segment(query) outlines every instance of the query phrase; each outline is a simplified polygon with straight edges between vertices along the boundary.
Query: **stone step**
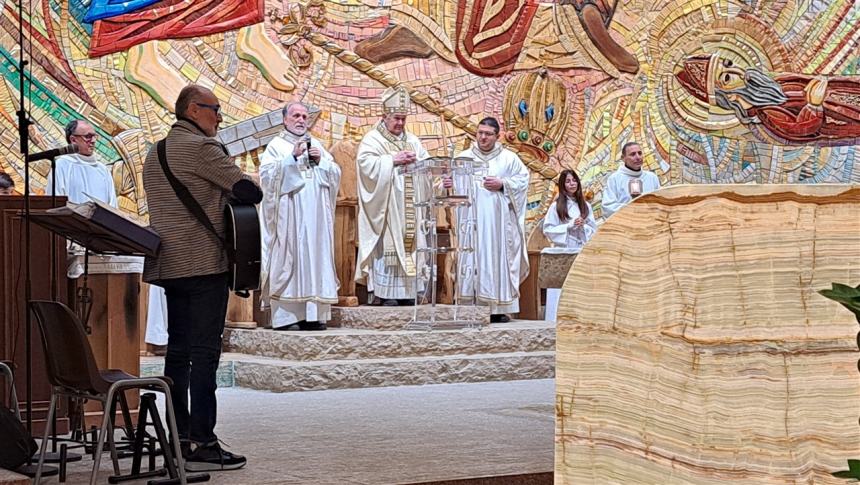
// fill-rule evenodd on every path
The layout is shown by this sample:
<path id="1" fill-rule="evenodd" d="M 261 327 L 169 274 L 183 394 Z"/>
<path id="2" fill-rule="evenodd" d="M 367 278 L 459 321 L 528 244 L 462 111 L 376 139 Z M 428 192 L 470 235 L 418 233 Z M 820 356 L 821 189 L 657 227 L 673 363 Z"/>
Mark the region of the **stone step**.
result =
<path id="1" fill-rule="evenodd" d="M 226 329 L 224 336 L 224 352 L 238 353 L 296 361 L 370 359 L 433 356 L 457 354 L 483 354 L 544 351 L 553 351 L 555 347 L 555 323 L 540 321 L 513 321 L 505 324 L 491 324 L 480 328 L 472 329 L 423 331 L 407 330 L 388 331 L 353 329 L 330 329 L 323 332 Z"/>
<path id="2" fill-rule="evenodd" d="M 416 316 L 416 307 L 408 306 L 390 307 L 364 305 L 355 307 L 341 307 L 335 306 L 331 308 L 331 319 L 328 323 L 332 327 L 341 327 L 357 329 L 388 330 L 403 330 Z M 457 306 L 440 304 L 435 306 L 435 319 L 440 322 L 471 322 L 477 325 L 485 325 L 489 323 L 490 315 L 489 306 L 471 306 L 465 305 Z M 417 308 L 419 321 L 428 321 L 433 308 L 428 305 L 419 305 Z"/>
<path id="3" fill-rule="evenodd" d="M 522 352 L 390 358 L 351 360 L 293 361 L 232 353 L 224 354 L 221 359 L 233 362 L 234 382 L 236 386 L 275 392 L 286 392 L 394 386 L 554 378 L 555 367 L 555 351 L 538 351 L 534 352 Z"/>

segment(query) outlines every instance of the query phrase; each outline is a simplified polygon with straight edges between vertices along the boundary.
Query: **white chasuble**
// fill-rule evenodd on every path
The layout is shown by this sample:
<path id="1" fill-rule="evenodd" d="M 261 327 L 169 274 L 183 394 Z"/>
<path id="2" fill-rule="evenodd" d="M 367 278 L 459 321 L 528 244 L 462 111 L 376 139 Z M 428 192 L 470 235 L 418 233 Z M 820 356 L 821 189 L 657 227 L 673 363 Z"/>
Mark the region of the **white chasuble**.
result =
<path id="1" fill-rule="evenodd" d="M 424 237 L 420 230 L 407 230 L 407 219 L 418 217 L 412 210 L 412 190 L 422 190 L 397 171 L 393 159 L 395 154 L 404 150 L 414 152 L 419 161 L 429 156 L 417 137 L 405 132 L 399 136 L 391 135 L 381 122 L 364 136 L 359 146 L 356 158 L 359 202 L 358 226 L 359 246 L 355 281 L 366 285 L 369 292 L 382 299 L 403 299 L 414 298 L 420 289 L 416 283 L 415 272 L 415 250 L 424 245 Z M 411 247 L 407 247 L 407 236 L 411 241 Z"/>
<path id="2" fill-rule="evenodd" d="M 284 131 L 270 142 L 260 160 L 260 179 L 264 196 L 261 206 L 261 235 L 262 239 L 261 276 L 261 303 L 264 308 L 270 307 L 272 326 L 276 328 L 292 324 L 302 320 L 325 322 L 330 319 L 330 306 L 338 301 L 337 291 L 339 287 L 334 259 L 334 227 L 335 207 L 341 174 L 340 168 L 318 140 L 312 138 L 312 146 L 320 150 L 321 158 L 317 166 L 308 165 L 306 152 L 296 161 L 292 154 L 295 143 L 306 143 L 305 139 Z"/>
<path id="3" fill-rule="evenodd" d="M 652 172 L 645 170 L 634 171 L 628 168 L 622 163 L 620 167 L 607 178 L 602 195 L 601 205 L 603 213 L 603 217 L 607 218 L 632 201 L 632 197 L 630 191 L 631 184 L 641 184 L 641 194 L 645 194 L 657 190 L 660 186 L 659 178 Z"/>
<path id="4" fill-rule="evenodd" d="M 525 216 L 529 177 L 529 172 L 518 156 L 498 143 L 490 153 L 482 153 L 476 145 L 456 156 L 485 160 L 488 165 L 486 175 L 501 178 L 504 185 L 501 191 L 485 190 L 482 179 L 472 178 L 472 191 L 474 195 L 473 208 L 458 208 L 458 222 L 470 217 L 475 219 L 476 229 L 473 242 L 471 231 L 460 235 L 460 247 L 474 247 L 474 252 L 462 252 L 458 259 L 459 292 L 466 298 L 474 296 L 477 288 L 477 302 L 489 305 L 492 314 L 517 313 L 519 309 L 520 284 L 530 272 L 525 243 Z M 458 187 L 458 193 L 463 193 L 464 187 Z"/>

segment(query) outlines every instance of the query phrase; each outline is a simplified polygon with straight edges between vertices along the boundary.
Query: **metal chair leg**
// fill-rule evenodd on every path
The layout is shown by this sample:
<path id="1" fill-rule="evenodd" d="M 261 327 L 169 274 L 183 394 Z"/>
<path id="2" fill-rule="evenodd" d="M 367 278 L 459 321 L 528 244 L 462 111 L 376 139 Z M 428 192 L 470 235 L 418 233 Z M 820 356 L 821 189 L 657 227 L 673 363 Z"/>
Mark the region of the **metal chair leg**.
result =
<path id="1" fill-rule="evenodd" d="M 164 390 L 165 400 L 165 418 L 169 427 L 170 433 L 173 438 L 174 455 L 176 458 L 179 477 L 181 485 L 187 485 L 187 479 L 184 464 L 184 458 L 181 452 L 181 446 L 175 418 L 175 411 L 172 405 L 172 399 L 171 392 L 167 384 L 162 381 L 159 385 Z"/>
<path id="2" fill-rule="evenodd" d="M 56 405 L 57 395 L 52 391 L 49 409 L 45 425 L 45 428 L 40 446 L 39 459 L 35 478 L 33 483 L 37 485 L 40 483 L 47 447 L 48 438 L 50 431 L 53 416 L 56 410 Z"/>
<path id="3" fill-rule="evenodd" d="M 119 475 L 120 474 L 117 450 L 116 451 L 115 434 L 115 427 L 114 423 L 115 417 L 115 406 L 111 406 L 111 414 L 108 423 L 109 429 L 107 439 L 113 467 L 114 475 Z"/>
<path id="4" fill-rule="evenodd" d="M 94 452 L 93 461 L 94 459 L 93 470 L 91 476 L 90 485 L 96 485 L 98 472 L 100 466 L 101 456 L 103 452 L 107 428 L 108 430 L 110 417 L 108 410 L 110 401 L 111 403 L 114 398 L 115 392 L 115 387 L 111 386 L 103 403 L 103 408 L 105 411 L 103 414 L 102 425 L 99 434 L 98 443 Z"/>

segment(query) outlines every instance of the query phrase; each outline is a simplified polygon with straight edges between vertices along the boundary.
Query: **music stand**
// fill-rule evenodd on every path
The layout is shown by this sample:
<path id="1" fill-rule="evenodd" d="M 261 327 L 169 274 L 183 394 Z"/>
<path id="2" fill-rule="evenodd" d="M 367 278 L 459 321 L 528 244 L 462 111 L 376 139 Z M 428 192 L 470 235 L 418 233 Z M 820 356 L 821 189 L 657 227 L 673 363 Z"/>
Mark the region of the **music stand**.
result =
<path id="1" fill-rule="evenodd" d="M 32 212 L 30 217 L 34 223 L 75 242 L 93 252 L 107 254 L 156 257 L 160 244 L 160 239 L 157 233 L 147 227 L 141 226 L 123 215 L 99 202 L 88 202 L 83 204 L 68 204 L 64 207 Z"/>
<path id="2" fill-rule="evenodd" d="M 32 222 L 72 241 L 84 247 L 84 271 L 82 275 L 83 286 L 78 291 L 76 297 L 81 306 L 79 314 L 86 331 L 90 334 L 89 318 L 92 302 L 92 291 L 88 286 L 88 257 L 90 252 L 112 255 L 139 256 L 156 256 L 160 245 L 160 239 L 157 233 L 146 227 L 141 226 L 110 206 L 97 201 L 93 201 L 80 204 L 69 203 L 65 206 L 42 211 L 32 212 L 30 216 Z"/>

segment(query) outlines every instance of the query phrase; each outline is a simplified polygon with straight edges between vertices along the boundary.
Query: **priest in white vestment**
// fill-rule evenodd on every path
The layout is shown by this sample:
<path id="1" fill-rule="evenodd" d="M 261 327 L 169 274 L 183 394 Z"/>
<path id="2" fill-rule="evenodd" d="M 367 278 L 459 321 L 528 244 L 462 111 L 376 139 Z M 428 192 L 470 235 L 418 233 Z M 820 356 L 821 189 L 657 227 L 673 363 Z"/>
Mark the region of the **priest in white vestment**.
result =
<path id="1" fill-rule="evenodd" d="M 490 306 L 491 322 L 506 322 L 511 319 L 506 314 L 519 312 L 520 285 L 529 273 L 528 257 L 526 252 L 525 217 L 529 177 L 528 169 L 514 152 L 503 147 L 499 142 L 500 127 L 496 118 L 484 118 L 478 125 L 476 138 L 477 144 L 456 156 L 484 160 L 488 164 L 485 177 L 480 180 L 472 179 L 473 207 L 457 209 L 459 221 L 471 216 L 476 220 L 475 242 L 471 240 L 472 234 L 460 234 L 460 246 L 474 246 L 474 252 L 460 254 L 458 260 L 459 290 L 462 297 L 473 297 L 477 288 L 477 302 Z M 446 188 L 455 184 L 449 177 L 442 182 Z M 464 193 L 467 188 L 457 186 L 457 193 Z"/>
<path id="2" fill-rule="evenodd" d="M 334 223 L 336 199 L 341 177 L 341 169 L 319 141 L 308 133 L 308 108 L 301 103 L 293 102 L 283 108 L 285 130 L 270 142 L 260 160 L 260 179 L 264 197 L 261 204 L 262 268 L 261 301 L 264 308 L 270 307 L 272 327 L 276 329 L 324 330 L 331 315 L 331 305 L 337 303 L 339 283 L 337 278 L 334 253 Z"/>
<path id="3" fill-rule="evenodd" d="M 382 95 L 383 119 L 364 136 L 359 146 L 356 158 L 359 201 L 358 230 L 359 246 L 355 282 L 365 284 L 369 292 L 385 306 L 411 305 L 420 289 L 416 276 L 416 249 L 424 243 L 423 235 L 412 224 L 417 216 L 413 205 L 412 192 L 421 188 L 412 185 L 412 178 L 398 173 L 398 167 L 412 164 L 429 156 L 417 137 L 405 131 L 405 123 L 411 104 L 408 92 L 403 87 L 387 89 Z"/>
<path id="4" fill-rule="evenodd" d="M 652 172 L 642 169 L 643 157 L 641 146 L 636 142 L 627 142 L 622 149 L 622 158 L 623 164 L 607 178 L 602 195 L 601 204 L 604 218 L 607 218 L 619 210 L 640 195 L 657 190 L 660 186 L 659 178 Z"/>
<path id="5" fill-rule="evenodd" d="M 98 135 L 91 124 L 83 120 L 73 120 L 66 127 L 66 142 L 78 146 L 78 153 L 59 156 L 55 160 L 56 172 L 48 174 L 46 190 L 46 195 L 50 195 L 55 191 L 55 195 L 65 195 L 70 203 L 84 203 L 94 198 L 113 207 L 117 207 L 117 200 L 114 182 L 111 172 L 106 165 L 99 161 L 95 153 L 95 147 Z M 56 185 L 52 184 L 55 177 Z"/>
<path id="6" fill-rule="evenodd" d="M 94 127 L 86 120 L 73 120 L 66 125 L 65 130 L 66 141 L 77 146 L 79 152 L 60 156 L 55 159 L 55 171 L 48 174 L 45 194 L 66 195 L 68 202 L 79 204 L 95 199 L 112 207 L 117 208 L 118 204 L 113 177 L 108 167 L 98 159 L 95 150 L 98 135 Z M 89 274 L 124 273 L 142 273 L 143 261 L 141 257 L 113 255 L 89 255 Z M 77 278 L 83 274 L 85 269 L 84 250 L 78 244 L 68 242 L 67 274 L 68 278 Z"/>

